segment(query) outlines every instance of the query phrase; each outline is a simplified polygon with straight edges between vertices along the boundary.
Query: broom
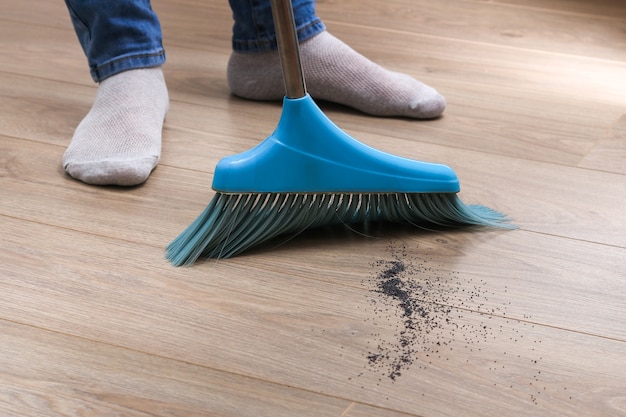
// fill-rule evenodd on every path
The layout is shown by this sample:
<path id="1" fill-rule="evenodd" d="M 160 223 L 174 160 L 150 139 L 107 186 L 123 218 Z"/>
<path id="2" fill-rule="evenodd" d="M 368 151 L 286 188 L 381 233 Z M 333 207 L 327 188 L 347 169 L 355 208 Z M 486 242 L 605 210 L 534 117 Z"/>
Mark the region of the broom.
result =
<path id="1" fill-rule="evenodd" d="M 466 205 L 457 197 L 460 187 L 458 178 L 453 170 L 447 166 L 406 159 L 374 149 L 349 136 L 330 121 L 317 106 L 306 91 L 292 9 L 291 0 L 272 0 L 271 4 L 286 89 L 280 120 L 274 133 L 252 149 L 220 160 L 215 170 L 213 185 L 216 194 L 203 212 L 192 224 L 167 246 L 166 257 L 174 266 L 191 265 L 200 257 L 229 258 L 279 235 L 301 232 L 306 229 L 340 223 L 347 224 L 373 221 L 406 223 L 427 227 L 437 226 L 454 227 L 477 225 L 482 226 L 511 227 L 503 214 L 480 205 Z"/>

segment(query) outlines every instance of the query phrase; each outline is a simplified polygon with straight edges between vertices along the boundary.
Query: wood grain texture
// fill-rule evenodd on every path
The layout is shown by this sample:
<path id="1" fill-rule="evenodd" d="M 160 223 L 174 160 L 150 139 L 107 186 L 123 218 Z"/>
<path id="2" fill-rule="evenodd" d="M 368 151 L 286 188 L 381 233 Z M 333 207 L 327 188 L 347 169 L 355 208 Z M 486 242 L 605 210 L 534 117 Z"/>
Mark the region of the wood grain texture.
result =
<path id="1" fill-rule="evenodd" d="M 492 2 L 457 0 L 435 3 L 424 0 L 399 0 L 392 3 L 368 2 L 357 8 L 350 7 L 350 3 L 334 0 L 319 2 L 318 13 L 328 21 L 352 22 L 364 27 L 381 27 L 402 32 L 417 32 L 432 36 L 469 40 L 475 42 L 502 45 L 515 48 L 539 50 L 547 52 L 572 54 L 598 58 L 623 60 L 626 56 L 623 46 L 625 35 L 621 29 L 626 21 L 626 17 L 623 10 L 609 19 L 588 14 L 577 14 L 558 11 L 543 8 L 510 6 L 504 2 Z"/>
<path id="2" fill-rule="evenodd" d="M 254 379 L 222 372 L 108 345 L 0 320 L 3 338 L 1 361 L 2 375 L 0 382 L 0 405 L 5 416 L 119 416 L 172 415 L 197 416 L 211 415 L 266 416 L 337 416 L 349 406 L 348 402 Z"/>
<path id="3" fill-rule="evenodd" d="M 485 204 L 508 213 L 521 228 L 515 231 L 477 230 L 431 232 L 395 225 L 322 229 L 279 239 L 228 261 L 202 261 L 191 268 L 172 268 L 164 259 L 164 246 L 195 218 L 210 200 L 213 167 L 221 157 L 253 147 L 275 129 L 281 103 L 253 103 L 230 96 L 225 78 L 232 21 L 227 2 L 154 1 L 164 31 L 168 62 L 164 68 L 172 102 L 164 129 L 163 158 L 146 185 L 129 189 L 85 186 L 65 175 L 59 162 L 75 127 L 92 104 L 96 92 L 63 4 L 38 0 L 0 1 L 0 335 L 0 415 L 5 416 L 316 416 L 343 417 L 470 416 L 626 416 L 626 308 L 623 302 L 626 285 L 625 143 L 626 63 L 624 32 L 626 5 L 613 1 L 459 0 L 435 3 L 422 0 L 379 2 L 318 0 L 318 13 L 336 36 L 389 69 L 405 72 L 437 87 L 449 101 L 444 118 L 431 121 L 375 118 L 326 102 L 321 107 L 337 124 L 362 142 L 405 157 L 447 163 L 459 173 L 465 202 Z M 380 288 L 387 278 L 396 277 L 413 296 L 412 311 Z"/>
<path id="4" fill-rule="evenodd" d="M 11 243 L 2 247 L 2 266 L 10 259 L 21 259 L 22 268 L 11 268 L 12 280 L 3 283 L 0 315 L 8 320 L 188 363 L 367 404 L 415 414 L 436 415 L 472 411 L 481 404 L 490 415 L 509 410 L 520 412 L 538 395 L 545 394 L 538 402 L 550 416 L 582 409 L 592 413 L 600 402 L 608 412 L 626 387 L 614 364 L 619 363 L 624 342 L 623 305 L 618 294 L 623 294 L 623 272 L 614 270 L 620 261 L 614 253 L 594 257 L 606 270 L 554 259 L 550 270 L 551 253 L 538 260 L 519 255 L 519 262 L 502 249 L 506 240 L 521 241 L 510 234 L 490 239 L 496 249 L 494 253 L 468 235 L 473 247 L 459 254 L 462 242 L 439 235 L 421 238 L 403 232 L 390 250 L 387 239 L 364 247 L 361 242 L 321 242 L 308 251 L 296 245 L 285 252 L 254 255 L 227 262 L 206 262 L 197 268 L 181 271 L 167 266 L 156 248 L 88 234 L 78 240 L 74 231 L 9 218 L 5 223 L 8 230 L 20 230 L 20 234 L 4 236 Z M 423 303 L 447 303 L 452 311 L 442 316 L 434 309 L 430 319 L 439 322 L 428 335 L 419 338 L 411 367 L 402 370 L 402 378 L 389 382 L 387 365 L 373 366 L 366 359 L 380 339 L 392 343 L 402 321 L 393 313 L 394 303 L 386 306 L 391 312 L 373 308 L 371 301 L 377 298 L 370 283 L 377 271 L 371 264 L 379 260 L 393 260 L 394 251 L 406 251 L 405 259 L 420 263 L 423 268 L 408 266 L 417 281 L 435 280 L 444 290 L 436 297 L 428 296 Z M 436 400 L 440 392 L 466 399 L 464 403 L 443 405 Z M 412 402 L 414 391 L 431 399 L 425 404 Z M 493 272 L 487 271 L 476 252 L 491 260 Z M 288 262 L 297 253 L 306 254 L 306 260 Z M 603 300 L 602 311 L 596 311 L 595 299 Z M 574 271 L 564 275 L 561 261 Z M 47 228 L 48 241 L 37 238 Z M 498 265 L 496 256 L 500 255 L 505 268 Z M 587 360 L 602 355 L 603 361 Z M 351 269 L 340 268 L 350 262 Z"/>
<path id="5" fill-rule="evenodd" d="M 606 171 L 622 174 L 626 174 L 626 113 L 610 127 L 607 129 L 606 134 L 599 140 L 591 151 L 586 156 L 580 164 L 581 167 Z"/>

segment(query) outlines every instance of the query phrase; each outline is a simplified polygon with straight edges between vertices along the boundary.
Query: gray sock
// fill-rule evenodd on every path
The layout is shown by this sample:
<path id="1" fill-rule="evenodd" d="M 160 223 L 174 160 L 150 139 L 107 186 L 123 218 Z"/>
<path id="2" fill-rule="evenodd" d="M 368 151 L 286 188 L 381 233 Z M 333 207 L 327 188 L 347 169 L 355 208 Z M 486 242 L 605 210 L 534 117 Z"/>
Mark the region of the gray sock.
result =
<path id="1" fill-rule="evenodd" d="M 160 160 L 162 128 L 164 119 L 169 107 L 168 94 L 161 67 L 126 71 L 106 79 L 100 83 L 95 101 L 92 108 L 76 129 L 72 140 L 63 157 L 63 167 L 69 175 L 88 184 L 133 186 L 144 182 Z"/>
<path id="2" fill-rule="evenodd" d="M 302 63 L 307 89 L 313 98 L 330 101 L 349 106 L 372 115 L 383 116 L 400 116 L 416 118 L 433 118 L 439 116 L 445 109 L 445 99 L 434 89 L 407 75 L 387 70 L 366 58 L 327 32 L 323 32 L 300 45 Z M 258 100 L 281 100 L 285 93 L 278 52 L 246 53 L 233 52 L 228 63 L 228 82 L 232 93 L 243 98 Z"/>

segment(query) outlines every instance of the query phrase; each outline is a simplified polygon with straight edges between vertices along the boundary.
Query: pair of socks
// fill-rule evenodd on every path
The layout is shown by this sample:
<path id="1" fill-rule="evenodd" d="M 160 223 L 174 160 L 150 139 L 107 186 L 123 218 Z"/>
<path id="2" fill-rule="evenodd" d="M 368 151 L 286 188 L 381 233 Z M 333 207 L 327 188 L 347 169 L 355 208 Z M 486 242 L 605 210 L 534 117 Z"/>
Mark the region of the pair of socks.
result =
<path id="1" fill-rule="evenodd" d="M 93 107 L 77 128 L 70 144 L 63 157 L 63 167 L 70 176 L 89 184 L 131 186 L 143 183 L 159 162 L 163 122 L 169 107 L 168 94 L 161 67 L 131 70 L 110 77 L 100 83 Z M 302 64 L 308 90 L 313 98 L 339 103 L 376 116 L 397 116 L 424 119 L 438 117 L 445 109 L 445 100 L 437 91 L 407 75 L 389 71 L 367 59 L 326 31 L 300 44 Z M 229 86 L 234 95 L 253 100 L 281 100 L 285 93 L 278 52 L 247 54 L 233 52 L 229 61 L 227 74 Z"/>

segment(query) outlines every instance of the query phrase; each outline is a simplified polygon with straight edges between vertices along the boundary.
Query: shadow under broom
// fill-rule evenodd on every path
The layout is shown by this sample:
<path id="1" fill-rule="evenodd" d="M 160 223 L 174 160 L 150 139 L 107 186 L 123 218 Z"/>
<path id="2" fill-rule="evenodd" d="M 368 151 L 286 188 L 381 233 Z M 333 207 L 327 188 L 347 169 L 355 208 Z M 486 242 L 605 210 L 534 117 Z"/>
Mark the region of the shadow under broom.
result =
<path id="1" fill-rule="evenodd" d="M 449 166 L 407 159 L 371 148 L 346 134 L 324 115 L 306 91 L 292 9 L 291 0 L 271 0 L 272 10 L 286 89 L 281 116 L 275 132 L 251 150 L 221 159 L 216 167 L 212 186 L 216 194 L 201 215 L 184 231 L 166 247 L 166 257 L 174 266 L 191 265 L 200 257 L 229 258 L 277 236 L 331 224 L 351 224 L 375 221 L 407 223 L 424 227 L 440 227 L 487 226 L 513 228 L 505 215 L 481 205 L 466 205 L 456 196 L 460 189 L 458 177 Z"/>

